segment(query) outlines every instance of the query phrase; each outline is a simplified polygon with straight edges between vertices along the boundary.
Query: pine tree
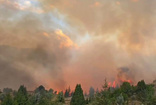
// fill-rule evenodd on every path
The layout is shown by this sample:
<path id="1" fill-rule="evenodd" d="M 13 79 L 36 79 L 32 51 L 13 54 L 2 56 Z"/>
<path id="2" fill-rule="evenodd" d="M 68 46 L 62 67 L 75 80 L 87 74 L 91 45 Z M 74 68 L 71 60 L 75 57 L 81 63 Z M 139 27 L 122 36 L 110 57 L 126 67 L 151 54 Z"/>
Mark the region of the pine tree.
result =
<path id="1" fill-rule="evenodd" d="M 40 85 L 39 87 L 35 89 L 35 93 L 39 93 L 43 95 L 44 93 L 45 95 L 46 90 L 44 86 Z"/>
<path id="2" fill-rule="evenodd" d="M 75 91 L 71 100 L 70 105 L 85 105 L 86 104 L 85 99 L 83 93 L 83 91 L 80 84 L 77 84 L 76 89 L 75 87 Z"/>
<path id="3" fill-rule="evenodd" d="M 49 101 L 46 97 L 42 97 L 39 101 L 38 105 L 50 105 L 50 99 Z"/>
<path id="4" fill-rule="evenodd" d="M 17 94 L 15 96 L 15 102 L 19 105 L 27 105 L 28 99 L 28 95 L 26 87 L 23 85 L 21 86 L 20 87 L 18 90 Z"/>
<path id="5" fill-rule="evenodd" d="M 12 103 L 14 103 L 12 98 L 10 94 L 7 94 L 1 104 L 2 105 L 15 105 Z"/>
<path id="6" fill-rule="evenodd" d="M 65 90 L 65 92 L 64 96 L 66 97 L 70 97 L 70 92 L 71 90 L 69 85 L 69 88 Z"/>
<path id="7" fill-rule="evenodd" d="M 58 102 L 64 103 L 65 102 L 63 94 L 63 92 L 59 92 L 57 98 Z"/>
<path id="8" fill-rule="evenodd" d="M 95 91 L 93 87 L 90 87 L 89 93 L 89 97 L 92 98 L 94 97 Z"/>

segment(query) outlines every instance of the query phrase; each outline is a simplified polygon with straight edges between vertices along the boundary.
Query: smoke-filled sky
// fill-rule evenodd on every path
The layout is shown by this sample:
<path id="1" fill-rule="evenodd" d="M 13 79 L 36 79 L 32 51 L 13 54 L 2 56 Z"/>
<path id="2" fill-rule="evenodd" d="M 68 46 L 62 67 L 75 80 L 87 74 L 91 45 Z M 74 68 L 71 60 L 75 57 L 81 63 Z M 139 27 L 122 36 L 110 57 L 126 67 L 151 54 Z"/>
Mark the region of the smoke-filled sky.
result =
<path id="1" fill-rule="evenodd" d="M 77 83 L 81 83 L 84 90 L 87 91 L 91 85 L 95 88 L 99 87 L 100 88 L 103 83 L 105 78 L 111 82 L 119 78 L 132 80 L 134 84 L 138 81 L 142 79 L 149 83 L 156 79 L 156 5 L 156 0 L 0 0 L 0 88 L 9 87 L 16 89 L 22 84 L 26 85 L 29 89 L 33 89 L 39 85 L 43 85 L 47 88 L 52 88 L 56 90 L 63 90 L 69 86 L 73 89 Z"/>

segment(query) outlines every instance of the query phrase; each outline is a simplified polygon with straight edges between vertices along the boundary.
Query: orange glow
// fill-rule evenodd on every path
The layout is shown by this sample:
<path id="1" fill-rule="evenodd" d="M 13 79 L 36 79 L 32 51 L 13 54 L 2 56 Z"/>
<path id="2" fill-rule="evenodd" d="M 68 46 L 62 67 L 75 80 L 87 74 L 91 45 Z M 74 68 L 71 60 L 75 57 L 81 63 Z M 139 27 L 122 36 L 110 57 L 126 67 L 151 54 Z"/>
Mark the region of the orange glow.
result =
<path id="1" fill-rule="evenodd" d="M 116 82 L 114 80 L 112 87 L 116 88 L 114 87 L 116 87 Z"/>
<path id="2" fill-rule="evenodd" d="M 118 86 L 122 85 L 123 82 L 127 82 L 131 84 L 133 84 L 132 80 L 126 79 L 128 80 L 119 78 L 117 79 L 112 82 L 108 82 L 108 87 L 111 87 L 116 88 Z"/>
<path id="3" fill-rule="evenodd" d="M 138 2 L 140 0 L 131 0 L 134 2 Z"/>
<path id="4" fill-rule="evenodd" d="M 108 87 L 111 87 L 116 88 L 118 84 L 120 86 L 123 82 L 127 82 L 131 84 L 134 83 L 130 80 L 116 80 L 112 82 L 110 82 L 108 83 Z"/>
<path id="5" fill-rule="evenodd" d="M 118 1 L 115 3 L 118 5 L 122 4 Z"/>
<path id="6" fill-rule="evenodd" d="M 111 82 L 109 82 L 108 85 L 108 87 L 111 87 Z"/>
<path id="7" fill-rule="evenodd" d="M 56 7 L 55 6 L 51 4 L 50 7 L 52 8 Z"/>
<path id="8" fill-rule="evenodd" d="M 120 80 L 123 82 L 130 82 L 128 83 L 132 84 L 132 81 L 130 80 Z"/>
<path id="9" fill-rule="evenodd" d="M 101 6 L 100 2 L 96 2 L 91 5 L 89 6 L 92 7 L 97 7 Z"/>
<path id="10" fill-rule="evenodd" d="M 99 6 L 101 4 L 99 2 L 95 2 L 95 6 Z"/>
<path id="11" fill-rule="evenodd" d="M 67 35 L 62 32 L 62 30 L 56 30 L 55 33 L 59 36 L 57 37 L 60 41 L 61 39 L 60 48 L 67 47 L 73 47 L 78 48 L 78 45 L 73 42 Z"/>
<path id="12" fill-rule="evenodd" d="M 45 32 L 42 34 L 47 37 L 49 37 L 49 34 Z"/>
<path id="13" fill-rule="evenodd" d="M 108 87 L 111 87 L 116 88 L 116 81 L 113 81 L 113 83 L 111 82 L 108 83 Z"/>

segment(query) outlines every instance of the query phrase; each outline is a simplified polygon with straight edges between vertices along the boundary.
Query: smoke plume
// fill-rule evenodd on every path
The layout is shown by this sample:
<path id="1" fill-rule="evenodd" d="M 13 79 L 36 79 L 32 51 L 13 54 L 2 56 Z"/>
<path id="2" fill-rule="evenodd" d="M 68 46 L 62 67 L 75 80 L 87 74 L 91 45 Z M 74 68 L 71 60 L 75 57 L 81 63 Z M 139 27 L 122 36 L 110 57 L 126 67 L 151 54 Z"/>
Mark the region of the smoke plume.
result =
<path id="1" fill-rule="evenodd" d="M 79 0 L 27 0 L 23 2 L 22 0 L 0 0 L 0 57 L 1 73 L 0 80 L 1 88 L 6 87 L 10 87 L 17 88 L 20 84 L 24 84 L 30 88 L 33 88 L 41 84 L 44 85 L 48 88 L 53 88 L 57 90 L 61 90 L 70 85 L 73 89 L 76 83 L 81 83 L 85 91 L 91 86 L 101 87 L 106 77 L 108 81 L 113 81 L 117 78 L 131 79 L 134 84 L 138 81 L 142 79 L 149 83 L 155 79 L 156 73 L 155 69 L 156 55 L 156 45 L 155 43 L 156 33 L 155 29 L 156 25 L 156 0 Z"/>

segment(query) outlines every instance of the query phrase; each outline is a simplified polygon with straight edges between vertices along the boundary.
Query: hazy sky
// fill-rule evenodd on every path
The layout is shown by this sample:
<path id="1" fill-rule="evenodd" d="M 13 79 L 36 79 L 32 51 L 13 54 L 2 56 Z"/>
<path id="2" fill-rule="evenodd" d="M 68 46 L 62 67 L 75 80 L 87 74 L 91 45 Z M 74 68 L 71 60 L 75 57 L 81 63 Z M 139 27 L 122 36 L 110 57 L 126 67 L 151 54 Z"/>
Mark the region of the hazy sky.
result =
<path id="1" fill-rule="evenodd" d="M 70 85 L 72 89 L 74 88 L 77 83 L 81 83 L 83 88 L 86 91 L 91 85 L 95 88 L 99 87 L 100 88 L 106 77 L 108 81 L 112 82 L 119 79 L 127 80 L 131 79 L 135 85 L 137 81 L 143 79 L 149 83 L 156 79 L 156 5 L 156 0 L 0 0 L 0 88 L 9 87 L 16 89 L 22 84 L 26 85 L 29 89 L 33 89 L 39 85 L 43 85 L 47 88 L 53 88 L 56 90 L 62 90 L 66 88 Z"/>

